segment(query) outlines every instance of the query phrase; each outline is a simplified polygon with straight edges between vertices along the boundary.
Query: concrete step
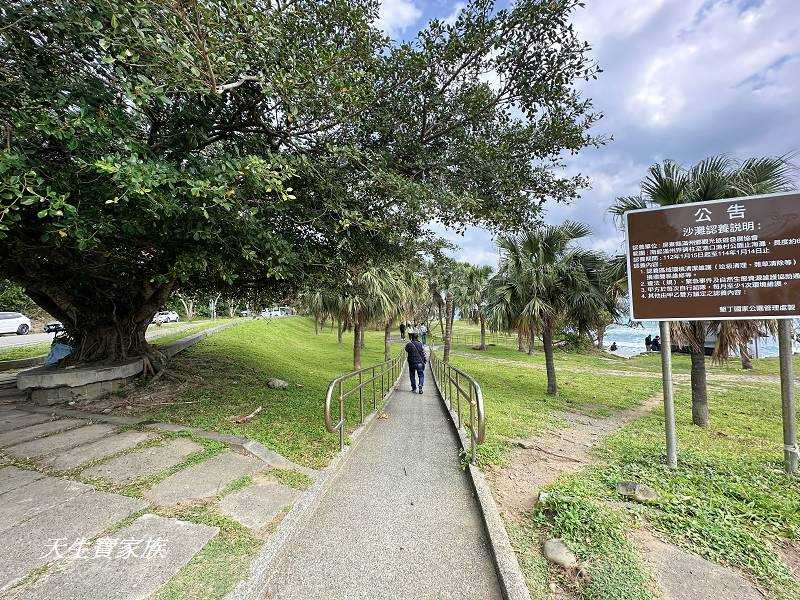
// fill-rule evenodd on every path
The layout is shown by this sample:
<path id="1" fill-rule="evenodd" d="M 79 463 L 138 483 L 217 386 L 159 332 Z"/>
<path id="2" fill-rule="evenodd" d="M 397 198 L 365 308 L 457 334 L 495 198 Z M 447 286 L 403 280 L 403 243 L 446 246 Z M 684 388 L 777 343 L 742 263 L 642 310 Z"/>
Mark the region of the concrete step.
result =
<path id="1" fill-rule="evenodd" d="M 0 400 L 6 400 L 10 398 L 15 398 L 17 397 L 22 398 L 26 397 L 26 393 L 24 390 L 20 390 L 16 386 L 4 388 L 0 387 Z"/>

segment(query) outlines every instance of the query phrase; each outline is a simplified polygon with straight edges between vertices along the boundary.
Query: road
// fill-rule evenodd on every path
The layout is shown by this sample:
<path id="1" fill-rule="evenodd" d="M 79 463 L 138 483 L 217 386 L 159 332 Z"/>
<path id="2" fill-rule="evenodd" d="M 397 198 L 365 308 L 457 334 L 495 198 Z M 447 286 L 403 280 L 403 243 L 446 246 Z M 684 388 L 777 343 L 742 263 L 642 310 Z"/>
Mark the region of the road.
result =
<path id="1" fill-rule="evenodd" d="M 14 347 L 33 345 L 43 343 L 50 343 L 54 337 L 54 333 L 33 333 L 23 336 L 11 334 L 0 335 L 0 349 Z M 203 323 L 202 321 L 194 321 L 190 323 L 181 323 L 170 325 L 165 325 L 161 327 L 151 325 L 146 334 L 147 339 L 153 339 L 165 335 L 180 331 L 189 327 Z"/>

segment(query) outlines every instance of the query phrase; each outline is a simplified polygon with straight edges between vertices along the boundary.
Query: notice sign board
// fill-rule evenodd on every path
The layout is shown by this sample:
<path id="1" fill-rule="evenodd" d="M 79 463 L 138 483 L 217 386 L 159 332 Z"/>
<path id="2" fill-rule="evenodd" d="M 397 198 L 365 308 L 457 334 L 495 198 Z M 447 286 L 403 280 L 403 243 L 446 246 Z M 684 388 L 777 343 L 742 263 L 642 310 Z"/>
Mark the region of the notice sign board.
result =
<path id="1" fill-rule="evenodd" d="M 800 316 L 800 193 L 791 193 L 728 199 L 630 211 L 625 214 L 627 237 L 628 269 L 632 320 L 706 320 L 772 318 L 786 318 Z"/>

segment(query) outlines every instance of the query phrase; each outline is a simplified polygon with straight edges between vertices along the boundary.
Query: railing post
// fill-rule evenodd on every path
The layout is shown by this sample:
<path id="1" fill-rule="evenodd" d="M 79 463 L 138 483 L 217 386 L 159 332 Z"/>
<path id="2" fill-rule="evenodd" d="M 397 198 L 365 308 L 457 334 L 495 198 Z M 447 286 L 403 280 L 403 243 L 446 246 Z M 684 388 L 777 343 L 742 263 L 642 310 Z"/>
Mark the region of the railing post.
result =
<path id="1" fill-rule="evenodd" d="M 460 429 L 462 425 L 461 422 L 461 414 L 460 401 L 461 397 L 460 392 L 459 371 L 456 371 L 455 382 L 457 403 L 458 423 L 458 428 Z"/>
<path id="2" fill-rule="evenodd" d="M 360 421 L 363 425 L 364 419 L 363 393 L 363 371 L 360 370 L 358 379 L 359 381 L 359 397 L 360 417 Z"/>
<path id="3" fill-rule="evenodd" d="M 375 385 L 376 377 L 375 372 L 375 368 L 373 365 L 372 370 L 371 383 L 371 387 L 373 407 L 373 411 L 376 410 L 376 402 Z"/>
<path id="4" fill-rule="evenodd" d="M 473 386 L 471 381 L 469 387 L 469 396 L 470 414 L 469 421 L 470 425 L 471 453 L 472 457 L 471 460 L 472 464 L 476 464 L 476 438 L 474 418 L 475 406 L 475 402 L 473 398 Z"/>
<path id="5" fill-rule="evenodd" d="M 340 453 L 343 449 L 344 431 L 345 416 L 344 411 L 343 383 L 340 379 L 339 384 L 339 399 L 340 421 L 339 433 L 340 449 Z"/>

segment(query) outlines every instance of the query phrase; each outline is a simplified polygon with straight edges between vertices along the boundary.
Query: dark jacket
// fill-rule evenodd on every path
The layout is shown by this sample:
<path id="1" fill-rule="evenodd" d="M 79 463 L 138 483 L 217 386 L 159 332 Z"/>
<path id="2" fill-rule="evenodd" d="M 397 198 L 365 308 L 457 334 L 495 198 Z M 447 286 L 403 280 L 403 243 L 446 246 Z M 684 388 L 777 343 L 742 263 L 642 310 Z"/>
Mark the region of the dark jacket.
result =
<path id="1" fill-rule="evenodd" d="M 412 365 L 424 365 L 427 359 L 426 359 L 424 347 L 420 341 L 411 341 L 406 344 L 405 349 L 408 356 L 408 363 Z"/>

